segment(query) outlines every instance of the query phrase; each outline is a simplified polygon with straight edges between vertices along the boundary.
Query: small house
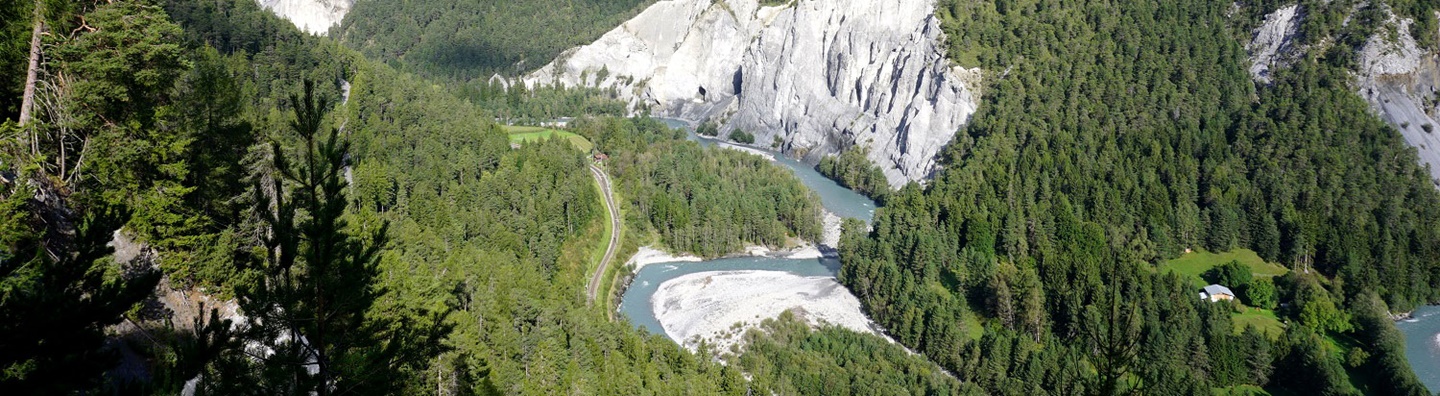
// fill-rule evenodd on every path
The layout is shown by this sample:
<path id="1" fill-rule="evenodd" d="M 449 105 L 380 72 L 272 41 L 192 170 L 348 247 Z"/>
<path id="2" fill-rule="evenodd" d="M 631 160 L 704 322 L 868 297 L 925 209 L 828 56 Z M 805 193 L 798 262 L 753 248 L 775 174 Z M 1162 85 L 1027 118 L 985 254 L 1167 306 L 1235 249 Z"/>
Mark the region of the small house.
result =
<path id="1" fill-rule="evenodd" d="M 550 121 L 540 122 L 539 126 L 543 127 L 552 128 L 564 128 L 568 127 L 569 123 L 575 120 L 571 117 L 561 117 Z"/>
<path id="2" fill-rule="evenodd" d="M 601 162 L 605 161 L 609 159 L 608 155 L 607 155 L 603 153 L 595 153 L 592 157 L 595 162 Z"/>
<path id="3" fill-rule="evenodd" d="M 1233 300 L 1237 296 L 1228 287 L 1216 284 L 1212 284 L 1204 287 L 1203 291 L 1199 293 L 1200 299 L 1207 299 L 1212 302 L 1215 302 L 1223 300 Z"/>

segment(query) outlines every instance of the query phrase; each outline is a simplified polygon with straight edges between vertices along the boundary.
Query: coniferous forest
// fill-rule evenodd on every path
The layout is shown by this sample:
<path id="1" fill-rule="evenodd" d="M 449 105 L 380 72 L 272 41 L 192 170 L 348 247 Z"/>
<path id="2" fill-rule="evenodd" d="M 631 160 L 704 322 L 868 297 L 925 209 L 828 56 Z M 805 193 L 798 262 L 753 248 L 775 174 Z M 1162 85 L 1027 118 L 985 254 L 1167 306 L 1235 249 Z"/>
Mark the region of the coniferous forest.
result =
<path id="1" fill-rule="evenodd" d="M 605 251 L 609 216 L 592 165 L 611 175 L 624 227 L 621 254 L 646 244 L 709 258 L 734 254 L 749 245 L 785 247 L 822 236 L 820 200 L 789 171 L 755 155 L 701 146 L 658 120 L 634 116 L 607 90 L 497 86 L 487 76 L 525 73 L 617 26 L 651 3 L 644 0 L 506 3 L 360 0 L 331 38 L 308 35 L 249 0 L 19 0 L 0 6 L 0 394 L 963 394 L 1034 395 L 1429 394 L 1410 367 L 1392 315 L 1440 300 L 1440 195 L 1411 148 L 1350 89 L 1357 49 L 1381 28 L 1380 6 L 1410 18 L 1435 12 L 1429 1 L 1302 1 L 1310 15 L 1299 40 L 1327 45 L 1259 84 L 1251 78 L 1243 44 L 1265 15 L 1288 2 L 1085 0 L 939 0 L 936 12 L 953 62 L 986 70 L 983 106 L 945 149 L 934 179 L 893 189 L 861 148 L 821 159 L 818 171 L 882 203 L 870 225 L 847 219 L 839 245 L 840 279 L 889 338 L 803 322 L 803 312 L 787 312 L 747 333 L 737 353 L 691 352 L 585 298 L 596 250 Z M 1190 252 L 1250 252 L 1279 270 L 1264 274 L 1236 259 L 1194 278 L 1172 270 L 1176 258 Z M 505 124 L 548 120 L 575 115 L 567 129 L 594 149 L 560 139 L 513 142 Z M 1232 285 L 1236 301 L 1213 303 L 1196 297 L 1199 280 Z M 1410 25 L 1420 45 L 1435 49 L 1434 19 Z"/>
<path id="2" fill-rule="evenodd" d="M 1061 3 L 947 1 L 940 6 L 955 61 L 1010 72 L 992 83 L 983 107 L 946 152 L 943 172 L 927 187 L 908 186 L 889 195 L 870 233 L 850 232 L 842 244 L 842 278 L 902 343 L 917 349 L 961 378 L 996 394 L 1073 393 L 1205 394 L 1214 389 L 1284 389 L 1300 394 L 1427 394 L 1408 368 L 1389 316 L 1437 300 L 1440 197 L 1410 148 L 1347 87 L 1346 55 L 1307 59 L 1277 75 L 1273 85 L 1256 85 L 1246 72 L 1240 40 L 1258 20 L 1232 20 L 1228 3 L 1207 1 L 1147 2 L 1078 1 Z M 1288 325 L 1280 334 L 1264 335 L 1253 326 L 1233 331 L 1231 308 L 1194 299 L 1197 286 L 1157 266 L 1188 249 L 1225 250 L 1251 248 L 1266 260 L 1285 264 L 1292 272 L 1274 280 Z M 966 329 L 983 325 L 978 338 Z"/>

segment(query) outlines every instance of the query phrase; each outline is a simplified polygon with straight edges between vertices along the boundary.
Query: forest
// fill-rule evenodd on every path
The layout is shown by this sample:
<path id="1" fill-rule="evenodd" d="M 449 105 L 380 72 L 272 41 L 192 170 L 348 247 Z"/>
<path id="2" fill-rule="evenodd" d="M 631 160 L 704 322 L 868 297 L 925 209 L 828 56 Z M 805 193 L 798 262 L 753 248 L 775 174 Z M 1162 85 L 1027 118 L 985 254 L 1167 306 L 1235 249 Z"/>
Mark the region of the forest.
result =
<path id="1" fill-rule="evenodd" d="M 747 354 L 728 357 L 728 361 L 750 373 L 762 373 L 752 380 L 781 394 L 810 395 L 969 395 L 984 394 L 974 383 L 962 383 L 921 356 L 912 354 L 880 338 L 833 327 L 812 330 L 809 325 L 797 319 L 790 310 L 776 318 L 764 320 L 760 330 L 747 334 Z"/>
<path id="2" fill-rule="evenodd" d="M 532 123 L 582 115 L 623 117 L 630 114 L 625 104 L 614 99 L 618 96 L 613 90 L 582 87 L 527 86 L 516 79 L 562 55 L 563 51 L 593 41 L 638 13 L 653 2 L 648 0 L 586 0 L 561 2 L 529 0 L 500 2 L 472 0 L 454 2 L 377 0 L 357 1 L 335 33 L 338 42 L 363 54 L 368 58 L 429 80 L 458 85 L 458 94 L 505 122 Z"/>
<path id="3" fill-rule="evenodd" d="M 691 352 L 585 304 L 583 285 L 604 216 L 585 153 L 558 139 L 511 147 L 495 116 L 466 94 L 370 60 L 330 39 L 306 35 L 247 0 L 92 1 L 5 2 L 1 44 L 6 70 L 26 70 L 32 21 L 44 26 L 34 116 L 21 125 L 19 101 L 28 79 L 6 73 L 0 162 L 0 385 L 13 394 L 176 393 L 188 388 L 199 394 L 558 394 L 764 394 L 787 385 L 748 382 L 737 368 Z M 818 233 L 816 200 L 787 172 L 751 157 L 683 142 L 683 134 L 652 120 L 595 119 L 592 139 L 632 165 L 618 177 L 638 196 L 666 200 L 683 193 L 702 198 L 698 203 L 673 201 L 665 216 L 740 219 L 711 225 L 652 223 L 653 213 L 632 210 L 631 227 L 651 227 L 671 245 L 719 256 L 742 242 L 776 244 Z M 884 370 L 848 365 L 837 376 L 873 379 L 902 378 L 920 361 L 898 348 L 841 334 L 819 333 L 808 338 L 873 349 Z M 751 374 L 779 379 L 788 368 L 757 354 Z M 516 100 L 559 103 L 564 93 L 521 90 Z M 201 300 L 196 313 L 170 311 L 176 294 Z M 732 212 L 707 213 L 720 198 L 738 205 Z M 731 172 L 719 179 L 690 179 L 723 167 Z M 640 165 L 644 155 L 668 164 L 664 170 Z"/>
<path id="4" fill-rule="evenodd" d="M 748 334 L 744 353 L 719 357 L 693 353 L 585 303 L 583 285 L 605 220 L 588 155 L 560 139 L 512 145 L 496 121 L 584 114 L 572 129 L 612 156 L 604 165 L 618 180 L 625 225 L 672 249 L 715 258 L 750 244 L 779 246 L 819 236 L 818 199 L 786 171 L 750 154 L 702 147 L 657 120 L 612 118 L 625 111 L 603 91 L 505 89 L 476 76 L 522 71 L 611 28 L 644 6 L 639 2 L 463 4 L 443 13 L 430 2 L 358 3 L 352 16 L 370 15 L 374 26 L 348 20 L 334 39 L 306 35 L 248 0 L 44 0 L 0 3 L 0 290 L 0 389 L 17 394 L 178 393 L 187 387 L 201 394 L 1166 394 L 1429 394 L 1411 372 L 1390 314 L 1440 300 L 1440 197 L 1410 148 L 1347 87 L 1357 45 L 1377 29 L 1377 6 L 1412 16 L 1434 11 L 1433 1 L 1306 2 L 1319 16 L 1303 27 L 1307 39 L 1334 45 L 1259 85 L 1251 81 L 1241 41 L 1280 2 L 1232 3 L 1212 0 L 939 1 L 952 60 L 987 70 L 985 104 L 947 149 L 935 180 L 891 191 L 860 150 L 825 159 L 817 168 L 851 188 L 883 198 L 871 229 L 854 219 L 844 225 L 840 279 L 899 344 L 835 328 L 810 329 L 787 314 Z M 1238 248 L 1283 267 L 1283 274 L 1261 274 L 1236 261 L 1199 275 L 1239 291 L 1233 303 L 1197 299 L 1195 280 L 1169 268 L 1186 251 L 1230 252 Z M 42 22 L 33 102 L 24 100 L 33 26 Z M 213 297 L 193 313 L 170 312 L 165 303 L 176 295 Z M 1278 332 L 1241 321 L 1255 310 L 1274 313 Z"/>
<path id="5" fill-rule="evenodd" d="M 864 195 L 883 204 L 885 198 L 891 191 L 890 185 L 882 170 L 868 159 L 868 149 L 860 146 L 856 146 L 845 150 L 838 154 L 822 157 L 816 166 L 817 171 L 828 178 L 835 180 L 841 185 Z"/>
<path id="6" fill-rule="evenodd" d="M 1299 394 L 1428 394 L 1403 359 L 1403 347 L 1388 315 L 1438 300 L 1440 197 L 1411 149 L 1348 88 L 1347 62 L 1357 48 L 1337 43 L 1324 57 L 1306 58 L 1265 86 L 1251 82 L 1241 44 L 1258 19 L 1228 18 L 1229 2 L 1197 1 L 941 2 L 940 11 L 954 61 L 1008 73 L 988 75 L 985 105 L 946 150 L 941 173 L 926 187 L 911 185 L 889 195 L 870 232 L 852 226 L 842 241 L 842 280 L 898 340 L 993 394 L 1208 394 L 1215 390 L 1263 390 Z M 1283 332 L 1271 335 L 1231 323 L 1244 303 L 1213 303 L 1196 298 L 1197 286 L 1160 265 L 1190 249 L 1223 252 L 1245 247 L 1292 270 L 1274 280 Z M 1242 4 L 1255 17 L 1274 10 Z"/>
<path id="7" fill-rule="evenodd" d="M 712 258 L 740 252 L 748 245 L 761 245 L 776 248 L 788 247 L 796 237 L 808 241 L 818 240 L 821 232 L 819 198 L 788 171 L 759 156 L 715 147 L 703 148 L 697 143 L 683 140 L 685 133 L 653 119 L 583 119 L 574 129 L 596 142 L 599 149 L 612 155 L 607 167 L 619 181 L 621 192 L 628 199 L 629 224 L 646 225 L 643 230 L 657 233 L 661 244 L 673 250 Z"/>

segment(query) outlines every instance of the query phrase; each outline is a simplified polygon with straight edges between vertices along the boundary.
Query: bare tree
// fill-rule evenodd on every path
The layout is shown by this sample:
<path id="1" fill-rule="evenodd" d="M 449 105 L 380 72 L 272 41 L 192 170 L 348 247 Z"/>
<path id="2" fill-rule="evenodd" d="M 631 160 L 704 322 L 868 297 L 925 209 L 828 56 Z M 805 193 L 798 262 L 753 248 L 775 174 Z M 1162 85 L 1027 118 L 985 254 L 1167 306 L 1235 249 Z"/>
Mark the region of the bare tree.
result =
<path id="1" fill-rule="evenodd" d="M 29 53 L 29 62 L 26 80 L 19 117 L 19 125 L 23 127 L 30 121 L 32 111 L 34 106 L 35 88 L 38 75 L 41 45 L 41 37 L 44 27 L 41 1 L 35 0 L 32 35 Z"/>

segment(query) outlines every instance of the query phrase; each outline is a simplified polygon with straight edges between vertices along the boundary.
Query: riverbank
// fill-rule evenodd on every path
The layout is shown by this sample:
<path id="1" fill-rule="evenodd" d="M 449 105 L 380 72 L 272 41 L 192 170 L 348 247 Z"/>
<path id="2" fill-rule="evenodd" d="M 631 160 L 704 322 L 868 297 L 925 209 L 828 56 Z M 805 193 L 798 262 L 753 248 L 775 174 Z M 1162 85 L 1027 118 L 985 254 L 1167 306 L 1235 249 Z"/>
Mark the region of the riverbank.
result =
<path id="1" fill-rule="evenodd" d="M 766 246 L 754 245 L 746 246 L 742 252 L 725 256 L 722 258 L 747 257 L 766 257 L 788 259 L 818 259 L 823 258 L 838 259 L 838 242 L 840 238 L 842 218 L 828 211 L 822 211 L 822 224 L 823 230 L 821 240 L 817 243 L 813 241 L 801 240 L 798 246 L 780 250 L 773 250 Z"/>
<path id="2" fill-rule="evenodd" d="M 863 313 L 858 299 L 831 276 L 802 276 L 780 271 L 753 270 L 704 272 L 680 276 L 662 284 L 651 298 L 656 318 L 669 337 L 688 349 L 697 350 L 703 344 L 721 353 L 738 351 L 745 332 L 767 319 L 772 319 L 789 310 L 813 326 L 834 325 L 856 331 L 883 335 Z"/>
<path id="3" fill-rule="evenodd" d="M 743 152 L 762 157 L 772 162 L 776 161 L 775 155 L 771 153 L 755 148 L 720 140 L 716 140 L 716 146 L 723 148 Z"/>
<path id="4" fill-rule="evenodd" d="M 787 311 L 792 311 L 812 326 L 836 325 L 855 331 L 884 335 L 863 313 L 859 300 L 835 278 L 839 270 L 838 248 L 844 218 L 856 218 L 868 223 L 873 218 L 875 205 L 873 201 L 819 174 L 812 165 L 761 148 L 741 145 L 696 135 L 692 131 L 688 138 L 704 146 L 742 151 L 761 156 L 794 172 L 797 178 L 820 197 L 822 205 L 822 233 L 817 240 L 792 240 L 783 247 L 748 246 L 716 260 L 666 253 L 657 246 L 642 247 L 627 261 L 633 272 L 623 282 L 622 302 L 616 310 L 636 324 L 658 334 L 664 334 L 689 349 L 696 350 L 703 344 L 715 352 L 726 353 L 738 347 L 745 333 L 767 319 L 774 318 Z M 690 130 L 688 122 L 672 121 L 671 126 L 681 124 Z"/>
<path id="5" fill-rule="evenodd" d="M 699 262 L 704 260 L 697 256 L 686 254 L 677 255 L 658 249 L 653 246 L 642 246 L 637 251 L 627 262 L 627 266 L 629 266 L 633 269 L 632 273 L 637 273 L 644 267 L 653 264 L 679 262 Z"/>
<path id="6" fill-rule="evenodd" d="M 842 218 L 828 211 L 822 212 L 823 231 L 820 243 L 802 240 L 799 245 L 791 248 L 776 250 L 760 245 L 748 245 L 738 252 L 723 256 L 720 258 L 754 257 L 766 257 L 786 259 L 805 259 L 838 258 L 837 247 L 841 232 Z M 632 274 L 649 265 L 662 263 L 685 262 L 702 262 L 703 258 L 687 253 L 674 254 L 663 250 L 653 245 L 641 246 L 625 263 L 632 268 Z"/>

